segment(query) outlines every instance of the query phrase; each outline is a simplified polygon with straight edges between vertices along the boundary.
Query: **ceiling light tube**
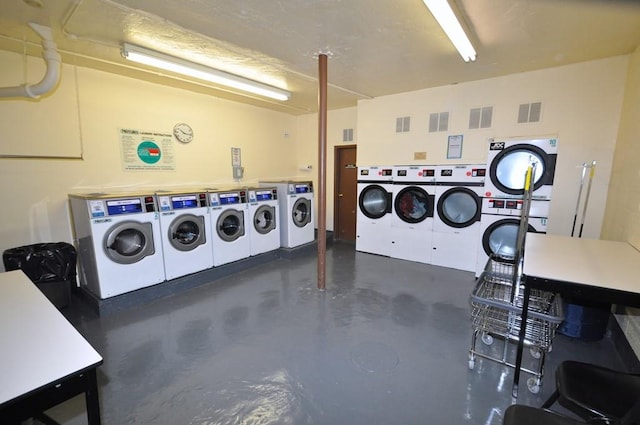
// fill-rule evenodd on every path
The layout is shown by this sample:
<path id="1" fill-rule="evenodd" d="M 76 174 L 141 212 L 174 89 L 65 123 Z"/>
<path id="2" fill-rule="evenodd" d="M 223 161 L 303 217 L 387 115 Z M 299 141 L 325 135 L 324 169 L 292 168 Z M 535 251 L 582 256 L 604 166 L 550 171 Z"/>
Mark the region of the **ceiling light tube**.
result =
<path id="1" fill-rule="evenodd" d="M 476 58 L 476 52 L 449 4 L 447 0 L 423 0 L 423 1 L 444 31 L 461 55 L 465 62 L 474 61 Z"/>
<path id="2" fill-rule="evenodd" d="M 124 43 L 122 47 L 122 55 L 127 59 L 142 64 L 158 68 L 206 81 L 243 91 L 282 101 L 290 100 L 291 92 L 226 72 L 195 63 L 134 45 Z"/>

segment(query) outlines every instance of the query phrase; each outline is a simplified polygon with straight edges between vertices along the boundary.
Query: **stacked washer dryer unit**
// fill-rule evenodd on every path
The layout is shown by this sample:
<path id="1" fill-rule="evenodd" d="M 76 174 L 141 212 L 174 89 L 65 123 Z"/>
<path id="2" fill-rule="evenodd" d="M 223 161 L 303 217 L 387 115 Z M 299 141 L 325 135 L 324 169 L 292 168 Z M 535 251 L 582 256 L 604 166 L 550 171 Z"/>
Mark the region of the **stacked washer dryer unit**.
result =
<path id="1" fill-rule="evenodd" d="M 358 168 L 357 192 L 358 200 L 358 207 L 356 217 L 356 250 L 363 252 L 386 256 L 390 256 L 391 248 L 391 227 L 393 180 L 393 167 L 367 166 Z"/>
<path id="2" fill-rule="evenodd" d="M 549 211 L 557 158 L 557 138 L 540 138 L 528 140 L 495 140 L 490 142 L 487 166 L 488 170 L 488 177 L 485 182 L 481 222 L 481 245 L 479 249 L 476 276 L 480 275 L 490 255 L 494 254 L 507 259 L 513 258 L 515 254 L 517 234 L 522 213 L 525 175 L 528 165 L 536 163 L 536 170 L 532 180 L 534 184 L 528 222 L 528 232 L 546 233 Z"/>
<path id="3" fill-rule="evenodd" d="M 253 256 L 275 250 L 280 247 L 279 216 L 278 189 L 272 185 L 268 187 L 256 187 L 247 189 L 249 201 L 248 211 L 251 222 L 249 234 L 250 238 L 251 255 Z"/>
<path id="4" fill-rule="evenodd" d="M 160 214 L 160 223 L 162 231 L 162 243 L 164 258 L 166 279 L 170 280 L 207 269 L 213 267 L 212 242 L 212 235 L 207 202 L 207 193 L 202 191 L 178 190 L 180 191 L 165 191 L 156 193 Z"/>
<path id="5" fill-rule="evenodd" d="M 248 213 L 247 191 L 245 187 L 240 189 L 210 189 L 208 193 L 209 198 L 210 224 L 212 234 L 213 266 L 219 266 L 246 258 L 251 255 L 250 236 L 246 226 L 249 222 Z"/>
<path id="6" fill-rule="evenodd" d="M 279 224 L 280 226 L 280 239 L 281 247 L 288 248 L 293 248 L 315 241 L 315 231 L 313 217 L 313 185 L 311 181 L 279 181 L 277 182 L 260 182 L 260 187 L 276 187 L 278 191 L 278 196 L 280 216 Z"/>
<path id="7" fill-rule="evenodd" d="M 165 277 L 159 217 L 154 194 L 70 194 L 69 198 L 75 233 L 79 267 L 79 279 L 81 287 L 103 299 L 118 295 L 163 282 Z"/>
<path id="8" fill-rule="evenodd" d="M 393 213 L 391 219 L 391 246 L 390 257 L 430 264 L 432 256 L 432 239 L 435 198 L 436 166 L 394 166 L 393 171 Z"/>
<path id="9" fill-rule="evenodd" d="M 486 171 L 486 164 L 480 165 L 445 165 L 437 167 L 435 199 L 436 211 L 434 215 L 432 264 L 467 271 L 475 271 L 480 240 L 480 221 Z"/>

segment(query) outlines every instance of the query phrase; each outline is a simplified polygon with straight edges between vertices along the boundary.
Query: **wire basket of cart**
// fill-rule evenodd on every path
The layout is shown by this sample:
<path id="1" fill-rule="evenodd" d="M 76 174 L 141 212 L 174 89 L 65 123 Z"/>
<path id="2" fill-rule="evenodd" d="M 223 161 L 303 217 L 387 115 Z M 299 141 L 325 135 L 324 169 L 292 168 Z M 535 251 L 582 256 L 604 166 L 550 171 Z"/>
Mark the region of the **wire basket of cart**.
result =
<path id="1" fill-rule="evenodd" d="M 509 342 L 518 342 L 521 325 L 521 318 L 524 289 L 518 278 L 519 274 L 513 261 L 491 256 L 470 297 L 471 317 L 473 331 L 471 345 L 469 352 L 469 368 L 474 369 L 476 357 L 482 357 L 510 367 L 515 367 L 515 364 L 509 361 Z M 529 303 L 526 331 L 523 343 L 530 349 L 531 354 L 538 364 L 531 368 L 522 368 L 522 370 L 534 376 L 527 381 L 528 389 L 533 393 L 539 392 L 543 377 L 545 356 L 551 350 L 551 346 L 556 330 L 563 320 L 562 302 L 559 296 L 551 292 L 532 290 Z M 487 346 L 492 345 L 496 337 L 504 342 L 501 354 L 495 350 L 488 350 L 477 346 L 478 337 Z"/>

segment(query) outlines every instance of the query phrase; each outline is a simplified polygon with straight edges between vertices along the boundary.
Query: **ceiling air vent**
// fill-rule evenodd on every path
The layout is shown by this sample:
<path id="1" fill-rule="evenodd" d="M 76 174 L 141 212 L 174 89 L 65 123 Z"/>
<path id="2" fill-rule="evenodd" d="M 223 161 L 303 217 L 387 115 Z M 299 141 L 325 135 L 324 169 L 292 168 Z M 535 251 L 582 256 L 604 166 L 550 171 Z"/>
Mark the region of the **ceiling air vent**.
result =
<path id="1" fill-rule="evenodd" d="M 533 102 L 535 103 L 523 104 L 519 104 L 518 119 L 517 123 L 525 123 L 540 122 L 541 114 L 542 102 Z"/>
<path id="2" fill-rule="evenodd" d="M 491 128 L 492 122 L 492 118 L 493 106 L 485 106 L 487 107 L 473 108 L 470 110 L 469 121 L 469 129 Z"/>
<path id="3" fill-rule="evenodd" d="M 404 117 L 400 117 L 396 118 L 396 133 L 410 132 L 410 119 L 409 115 Z"/>
<path id="4" fill-rule="evenodd" d="M 347 129 L 343 129 L 343 142 L 352 142 L 353 140 L 353 128 L 349 128 Z"/>
<path id="5" fill-rule="evenodd" d="M 439 113 L 431 113 L 429 119 L 429 132 L 439 132 L 448 131 L 449 112 L 441 112 Z"/>

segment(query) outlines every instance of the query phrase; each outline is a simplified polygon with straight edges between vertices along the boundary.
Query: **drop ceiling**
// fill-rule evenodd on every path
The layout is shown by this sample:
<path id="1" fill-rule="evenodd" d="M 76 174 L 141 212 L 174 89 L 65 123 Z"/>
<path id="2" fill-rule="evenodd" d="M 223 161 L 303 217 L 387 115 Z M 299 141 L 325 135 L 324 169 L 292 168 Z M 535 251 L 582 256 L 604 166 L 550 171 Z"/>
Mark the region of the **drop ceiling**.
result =
<path id="1" fill-rule="evenodd" d="M 39 55 L 39 39 L 27 26 L 28 21 L 50 26 L 65 63 L 88 67 L 247 103 L 292 114 L 302 114 L 317 111 L 318 75 L 318 54 L 328 55 L 328 107 L 332 109 L 355 106 L 358 100 L 598 59 L 632 53 L 640 43 L 640 0 L 451 0 L 477 51 L 477 61 L 465 63 L 446 37 L 421 0 L 121 0 L 13 0 L 0 2 L 0 49 Z M 126 62 L 119 53 L 123 42 L 142 46 L 274 85 L 292 91 L 292 98 L 286 102 L 271 101 L 257 97 L 249 97 Z"/>

